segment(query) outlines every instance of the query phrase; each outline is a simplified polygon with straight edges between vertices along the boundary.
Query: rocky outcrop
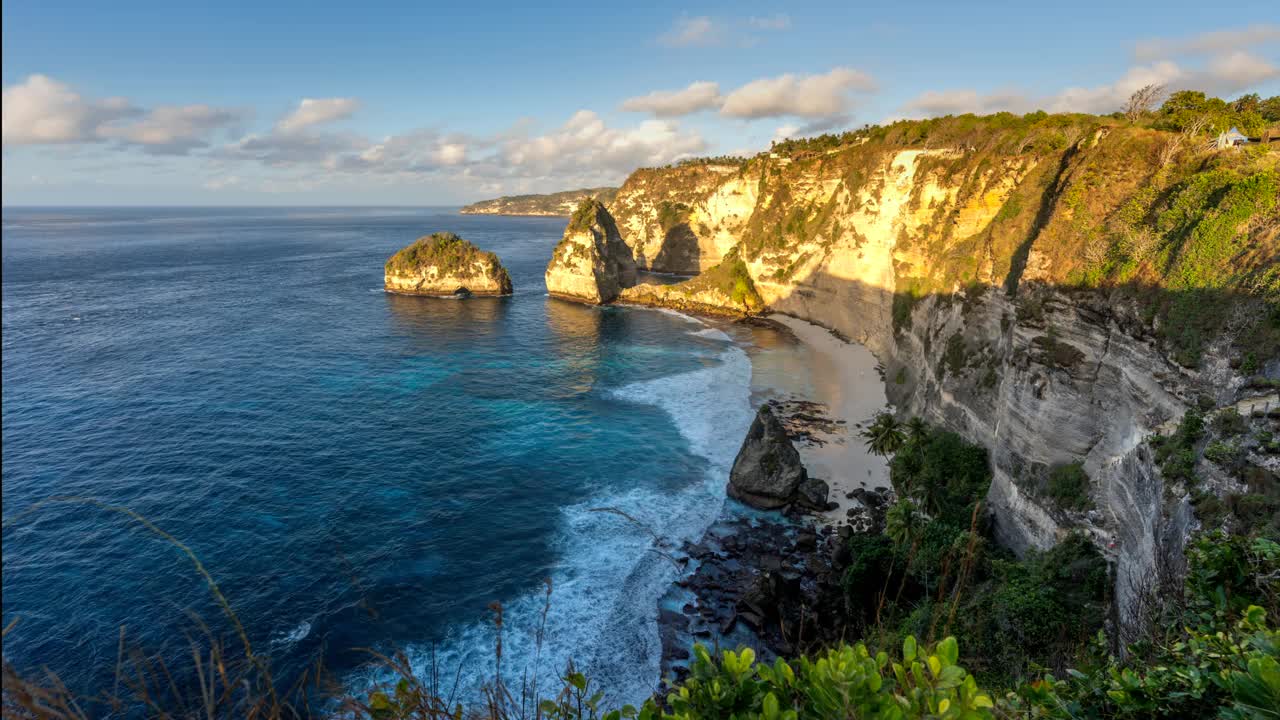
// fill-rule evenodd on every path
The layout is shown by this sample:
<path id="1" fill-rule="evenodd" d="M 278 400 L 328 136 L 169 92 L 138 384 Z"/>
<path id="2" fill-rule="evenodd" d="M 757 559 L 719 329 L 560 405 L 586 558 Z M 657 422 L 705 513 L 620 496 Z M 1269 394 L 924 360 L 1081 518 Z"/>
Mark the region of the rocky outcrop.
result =
<path id="1" fill-rule="evenodd" d="M 735 248 L 726 255 L 720 263 L 686 282 L 675 284 L 640 284 L 622 291 L 618 299 L 623 303 L 669 308 L 697 313 L 743 317 L 759 313 L 764 309 L 764 304 L 756 290 L 748 270 Z"/>
<path id="2" fill-rule="evenodd" d="M 689 161 L 667 168 L 637 170 L 626 181 L 609 204 L 623 236 L 634 251 L 637 264 L 644 269 L 683 274 L 697 273 L 711 268 L 738 243 L 745 225 L 755 209 L 759 184 L 759 168 L 740 160 Z"/>
<path id="3" fill-rule="evenodd" d="M 727 252 L 714 228 L 732 227 L 734 247 L 762 307 L 822 325 L 868 347 L 884 365 L 888 396 L 902 414 L 922 416 L 988 448 L 994 475 L 987 504 L 1001 541 L 1018 552 L 1051 546 L 1071 530 L 1084 530 L 1116 561 L 1118 590 L 1175 561 L 1195 521 L 1187 506 L 1188 488 L 1168 485 L 1151 462 L 1145 438 L 1169 427 L 1191 406 L 1235 402 L 1246 393 L 1244 376 L 1280 356 L 1280 238 L 1280 208 L 1276 201 L 1280 154 L 1215 156 L 1177 165 L 1158 164 L 1170 135 L 1100 120 L 1026 117 L 1010 127 L 1008 119 L 904 123 L 859 134 L 780 147 L 727 171 L 639 170 L 618 193 L 623 237 L 651 270 L 677 271 L 710 266 Z M 1090 479 L 1091 511 L 1057 507 L 1045 490 L 1052 467 L 1081 461 Z M 661 207 L 687 212 L 699 258 L 663 263 Z M 703 291 L 698 279 L 658 291 L 636 288 L 650 303 L 695 309 L 725 296 Z M 715 197 L 754 198 L 750 209 L 707 201 Z M 740 311 L 732 302 L 718 302 L 722 311 Z"/>
<path id="4" fill-rule="evenodd" d="M 636 265 L 630 249 L 622 240 L 612 217 L 604 205 L 594 199 L 587 199 L 581 203 L 568 224 L 563 238 L 556 247 L 546 269 L 545 278 L 548 293 L 557 297 L 595 304 L 608 303 L 615 299 L 623 289 L 634 285 L 636 281 Z"/>
<path id="5" fill-rule="evenodd" d="M 767 404 L 761 406 L 735 459 L 726 491 L 729 496 L 754 507 L 762 509 L 777 509 L 792 505 L 808 510 L 821 511 L 827 509 L 828 485 L 822 480 L 809 478 L 798 453 L 782 424 Z"/>
<path id="6" fill-rule="evenodd" d="M 420 238 L 388 259 L 384 269 L 384 286 L 386 290 L 399 293 L 436 296 L 470 295 L 509 296 L 514 290 L 509 274 L 494 253 L 482 251 L 453 233 L 443 232 Z"/>

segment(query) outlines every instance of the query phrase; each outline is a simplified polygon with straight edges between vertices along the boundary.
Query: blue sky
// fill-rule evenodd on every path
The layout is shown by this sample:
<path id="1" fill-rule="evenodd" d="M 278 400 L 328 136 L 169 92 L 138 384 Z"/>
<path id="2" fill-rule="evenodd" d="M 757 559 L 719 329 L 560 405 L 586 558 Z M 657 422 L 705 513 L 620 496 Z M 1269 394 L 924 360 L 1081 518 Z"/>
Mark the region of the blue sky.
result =
<path id="1" fill-rule="evenodd" d="M 1206 89 L 1229 98 L 1248 91 L 1280 94 L 1280 23 L 1268 3 L 1232 3 L 1230 14 L 1209 3 L 985 3 L 719 3 L 517 4 L 472 2 L 461 8 L 417 3 L 105 3 L 9 0 L 3 4 L 4 204 L 453 204 L 501 194 L 619 183 L 631 169 L 693 155 L 759 152 L 775 138 L 950 112 L 1047 109 L 1110 112 L 1134 89 L 1150 82 Z"/>

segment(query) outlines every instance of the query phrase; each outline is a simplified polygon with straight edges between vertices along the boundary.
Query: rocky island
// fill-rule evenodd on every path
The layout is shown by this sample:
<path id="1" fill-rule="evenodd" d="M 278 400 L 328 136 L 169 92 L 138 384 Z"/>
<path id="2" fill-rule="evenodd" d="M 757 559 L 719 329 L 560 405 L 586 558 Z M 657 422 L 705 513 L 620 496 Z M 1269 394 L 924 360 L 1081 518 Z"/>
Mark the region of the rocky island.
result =
<path id="1" fill-rule="evenodd" d="M 546 270 L 545 277 L 548 292 L 554 296 L 594 304 L 608 303 L 615 299 L 623 289 L 636 285 L 636 266 L 631 249 L 623 242 L 613 218 L 603 204 L 592 197 L 581 202 L 569 223 L 562 239 L 555 249 Z"/>
<path id="2" fill-rule="evenodd" d="M 480 250 L 469 242 L 450 232 L 441 232 L 420 238 L 388 259 L 385 266 L 384 285 L 386 290 L 399 293 L 433 296 L 477 295 L 496 296 L 511 295 L 513 286 L 507 271 L 501 264 L 496 254 Z"/>

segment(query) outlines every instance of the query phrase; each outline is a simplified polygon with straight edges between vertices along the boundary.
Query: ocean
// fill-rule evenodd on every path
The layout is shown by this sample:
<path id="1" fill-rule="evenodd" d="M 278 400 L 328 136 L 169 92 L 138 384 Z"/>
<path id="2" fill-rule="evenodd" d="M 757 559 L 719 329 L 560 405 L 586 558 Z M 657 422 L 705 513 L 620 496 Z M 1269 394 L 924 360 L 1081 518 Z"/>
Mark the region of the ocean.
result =
<path id="1" fill-rule="evenodd" d="M 658 677 L 657 604 L 677 573 L 662 549 L 699 536 L 723 508 L 727 470 L 750 420 L 751 367 L 744 349 L 719 327 L 677 314 L 637 308 L 591 308 L 546 297 L 542 274 L 565 220 L 460 215 L 450 209 L 5 209 L 3 217 L 3 622 L 17 622 L 4 640 L 4 657 L 22 671 L 50 668 L 73 690 L 91 693 L 112 687 L 120 638 L 165 660 L 181 678 L 200 619 L 221 639 L 234 637 L 209 588 L 181 550 L 121 513 L 62 496 L 130 508 L 190 548 L 209 572 L 281 682 L 317 662 L 354 689 L 380 677 L 363 648 L 405 652 L 421 673 L 432 663 L 470 679 L 492 674 L 494 634 L 489 603 L 504 604 L 504 676 L 530 671 L 548 580 L 552 589 L 539 673 L 547 678 L 572 659 L 618 702 L 637 702 L 654 691 Z M 386 294 L 381 287 L 384 260 L 420 235 L 451 230 L 501 257 L 516 285 L 514 297 L 450 300 Z"/>

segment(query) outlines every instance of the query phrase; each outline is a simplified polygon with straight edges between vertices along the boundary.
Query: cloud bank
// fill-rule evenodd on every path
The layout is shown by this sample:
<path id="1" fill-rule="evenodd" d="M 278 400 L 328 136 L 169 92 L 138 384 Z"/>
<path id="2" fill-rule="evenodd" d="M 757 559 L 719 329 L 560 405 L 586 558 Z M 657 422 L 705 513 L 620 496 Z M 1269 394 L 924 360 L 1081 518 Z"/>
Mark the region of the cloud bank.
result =
<path id="1" fill-rule="evenodd" d="M 1134 57 L 1145 61 L 1133 66 L 1113 82 L 1089 87 L 1068 87 L 1047 95 L 1038 95 L 1012 88 L 986 93 L 964 88 L 921 93 L 902 107 L 905 116 L 927 116 L 1004 111 L 1023 113 L 1031 111 L 1106 113 L 1118 111 L 1133 92 L 1149 84 L 1164 85 L 1171 91 L 1186 89 L 1202 90 L 1212 95 L 1229 96 L 1263 83 L 1280 79 L 1280 67 L 1272 61 L 1243 48 L 1280 40 L 1280 25 L 1257 25 L 1239 30 L 1209 32 L 1187 38 L 1143 41 L 1134 47 Z"/>
<path id="2" fill-rule="evenodd" d="M 3 145 L 8 146 L 109 142 L 138 147 L 151 154 L 185 154 L 194 149 L 207 147 L 211 136 L 240 122 L 242 113 L 209 105 L 159 106 L 149 110 L 134 105 L 125 98 L 86 99 L 65 84 L 41 74 L 34 74 L 19 84 L 3 89 Z"/>

